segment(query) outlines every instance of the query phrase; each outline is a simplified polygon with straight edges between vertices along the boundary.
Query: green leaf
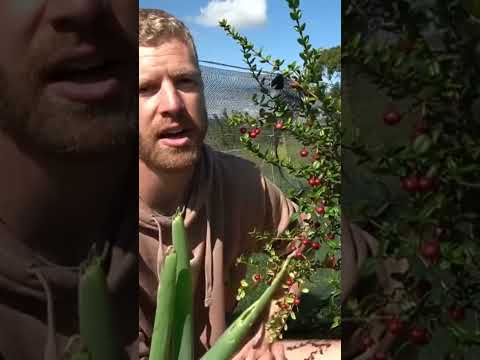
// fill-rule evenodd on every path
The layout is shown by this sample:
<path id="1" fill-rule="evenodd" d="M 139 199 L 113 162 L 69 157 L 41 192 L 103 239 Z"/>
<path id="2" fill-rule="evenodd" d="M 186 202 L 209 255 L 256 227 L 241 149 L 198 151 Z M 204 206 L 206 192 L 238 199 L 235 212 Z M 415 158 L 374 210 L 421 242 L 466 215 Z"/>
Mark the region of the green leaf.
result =
<path id="1" fill-rule="evenodd" d="M 429 136 L 425 134 L 422 134 L 416 138 L 413 144 L 413 149 L 416 153 L 420 154 L 424 154 L 425 153 L 430 149 L 432 142 Z"/>

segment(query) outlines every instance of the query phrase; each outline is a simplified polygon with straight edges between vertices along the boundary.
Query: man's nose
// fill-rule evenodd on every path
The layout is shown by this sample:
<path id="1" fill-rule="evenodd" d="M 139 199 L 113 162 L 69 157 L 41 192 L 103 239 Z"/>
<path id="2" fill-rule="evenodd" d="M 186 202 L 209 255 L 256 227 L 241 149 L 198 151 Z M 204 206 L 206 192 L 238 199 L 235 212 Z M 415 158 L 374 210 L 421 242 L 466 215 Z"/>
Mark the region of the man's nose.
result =
<path id="1" fill-rule="evenodd" d="M 158 111 L 164 115 L 172 115 L 177 114 L 183 111 L 185 105 L 180 93 L 173 83 L 167 80 L 162 86 L 161 90 L 159 94 L 159 102 Z"/>
<path id="2" fill-rule="evenodd" d="M 57 27 L 67 28 L 70 26 L 89 25 L 98 19 L 99 15 L 105 12 L 111 0 L 71 0 L 67 1 L 63 0 L 49 0 L 47 10 L 46 10 L 48 21 Z"/>

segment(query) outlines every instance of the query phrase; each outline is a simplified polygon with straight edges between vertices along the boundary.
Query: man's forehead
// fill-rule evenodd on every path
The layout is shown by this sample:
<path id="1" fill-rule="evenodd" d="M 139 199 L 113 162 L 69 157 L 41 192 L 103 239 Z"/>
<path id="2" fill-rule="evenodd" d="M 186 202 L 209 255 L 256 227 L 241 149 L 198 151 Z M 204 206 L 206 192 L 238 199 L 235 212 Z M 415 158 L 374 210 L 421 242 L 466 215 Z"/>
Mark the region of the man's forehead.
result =
<path id="1" fill-rule="evenodd" d="M 139 57 L 160 56 L 173 55 L 182 56 L 195 59 L 194 49 L 184 40 L 175 37 L 164 39 L 154 44 L 146 45 L 139 45 Z"/>
<path id="2" fill-rule="evenodd" d="M 155 72 L 159 70 L 166 71 L 171 75 L 194 74 L 200 73 L 195 60 L 191 52 L 187 48 L 183 47 L 179 44 L 161 44 L 163 45 L 152 47 L 139 47 L 139 59 L 140 73 L 148 73 Z"/>

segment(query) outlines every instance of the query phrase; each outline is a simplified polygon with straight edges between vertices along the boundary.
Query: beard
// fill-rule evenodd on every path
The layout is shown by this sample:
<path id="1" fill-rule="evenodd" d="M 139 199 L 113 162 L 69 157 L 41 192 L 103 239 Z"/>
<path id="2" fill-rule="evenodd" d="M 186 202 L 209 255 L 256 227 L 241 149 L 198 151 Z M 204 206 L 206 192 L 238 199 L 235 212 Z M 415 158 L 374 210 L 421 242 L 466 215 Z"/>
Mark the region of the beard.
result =
<path id="1" fill-rule="evenodd" d="M 45 91 L 46 83 L 42 75 L 45 59 L 59 48 L 69 47 L 74 42 L 67 39 L 53 38 L 36 45 L 29 55 L 12 66 L 0 64 L 0 130 L 26 151 L 53 156 L 82 157 L 96 154 L 113 152 L 128 145 L 134 145 L 138 140 L 138 126 L 137 65 L 136 61 L 129 61 L 122 82 L 122 90 L 116 97 L 93 103 L 82 103 L 50 95 Z M 117 34 L 112 46 L 121 46 L 122 50 L 134 53 L 132 49 L 126 49 L 125 39 L 121 39 L 122 35 Z"/>
<path id="2" fill-rule="evenodd" d="M 0 129 L 14 140 L 20 146 L 34 151 L 51 155 L 87 155 L 109 152 L 134 142 L 137 134 L 137 116 L 134 92 L 129 98 L 123 101 L 124 106 L 119 108 L 113 104 L 90 105 L 84 104 L 54 102 L 44 98 L 32 103 L 26 100 L 30 97 L 21 91 L 15 92 L 11 86 L 5 85 L 0 80 L 0 89 L 9 89 L 8 92 L 0 90 Z"/>
<path id="3" fill-rule="evenodd" d="M 179 148 L 164 146 L 159 146 L 159 140 L 155 131 L 150 131 L 146 134 L 140 134 L 139 147 L 139 157 L 148 167 L 156 172 L 165 173 L 178 173 L 193 167 L 200 159 L 204 140 L 208 127 L 207 115 L 205 111 L 200 126 L 192 130 L 195 134 L 193 141 L 190 145 Z"/>

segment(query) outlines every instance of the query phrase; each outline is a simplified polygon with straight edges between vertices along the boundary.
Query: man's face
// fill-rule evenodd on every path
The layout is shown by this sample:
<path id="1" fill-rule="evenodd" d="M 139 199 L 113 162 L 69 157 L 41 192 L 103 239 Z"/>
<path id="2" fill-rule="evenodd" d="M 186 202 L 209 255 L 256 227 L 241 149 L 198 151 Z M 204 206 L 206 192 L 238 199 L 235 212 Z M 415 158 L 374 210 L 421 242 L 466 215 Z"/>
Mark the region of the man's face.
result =
<path id="1" fill-rule="evenodd" d="M 48 153 L 71 153 L 84 154 L 110 151 L 127 142 L 135 141 L 137 123 L 136 102 L 136 86 L 138 1 L 129 0 L 91 0 L 79 1 L 49 0 L 0 0 L 0 23 L 2 27 L 0 34 L 0 130 L 25 147 Z"/>
<path id="2" fill-rule="evenodd" d="M 193 166 L 199 157 L 202 145 L 207 129 L 207 119 L 202 79 L 195 58 L 193 50 L 187 43 L 176 38 L 164 40 L 159 46 L 139 48 L 139 107 L 140 159 L 148 166 L 156 171 L 165 172 L 177 172 Z"/>

